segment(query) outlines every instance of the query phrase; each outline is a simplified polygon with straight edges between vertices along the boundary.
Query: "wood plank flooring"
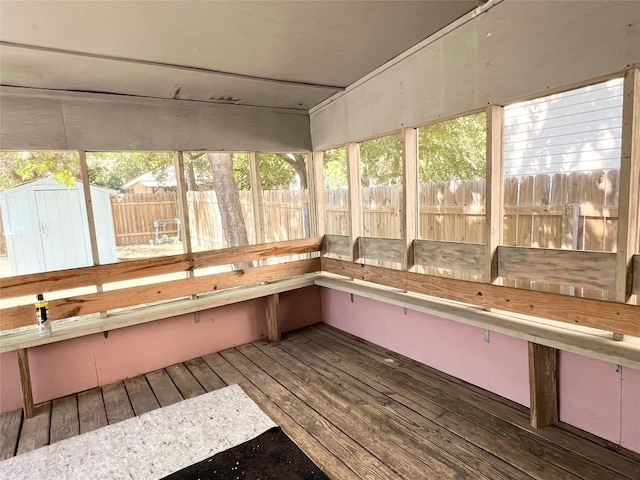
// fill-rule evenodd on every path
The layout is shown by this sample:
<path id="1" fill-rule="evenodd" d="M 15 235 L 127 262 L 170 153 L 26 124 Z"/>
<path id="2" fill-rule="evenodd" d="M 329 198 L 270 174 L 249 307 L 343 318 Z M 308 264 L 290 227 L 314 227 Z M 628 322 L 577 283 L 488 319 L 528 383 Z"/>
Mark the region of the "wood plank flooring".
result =
<path id="1" fill-rule="evenodd" d="M 41 404 L 35 417 L 25 421 L 19 410 L 0 416 L 0 458 L 6 458 L 164 406 L 236 383 L 333 479 L 455 479 L 464 478 L 497 479 L 640 479 L 640 456 L 573 428 L 551 427 L 536 431 L 530 427 L 528 409 L 495 395 L 325 325 L 318 325 L 288 334 L 279 344 L 261 341 L 192 360 L 120 382 Z"/>

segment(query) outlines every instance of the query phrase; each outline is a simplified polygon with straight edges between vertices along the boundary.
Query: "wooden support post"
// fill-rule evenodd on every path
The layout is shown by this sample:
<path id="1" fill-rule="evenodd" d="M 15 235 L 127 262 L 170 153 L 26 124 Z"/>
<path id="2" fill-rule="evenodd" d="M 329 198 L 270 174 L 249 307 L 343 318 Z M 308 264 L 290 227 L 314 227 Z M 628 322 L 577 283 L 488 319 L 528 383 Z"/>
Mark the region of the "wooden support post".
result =
<path id="1" fill-rule="evenodd" d="M 311 220 L 311 237 L 319 237 L 324 235 L 326 230 L 326 203 L 324 183 L 324 176 L 323 151 L 317 151 L 309 155 L 310 160 L 307 164 L 309 183 L 309 196 Z"/>
<path id="2" fill-rule="evenodd" d="M 557 350 L 553 348 L 530 342 L 528 344 L 529 368 L 530 406 L 530 414 L 532 427 L 537 429 L 552 425 L 558 422 L 557 360 Z"/>
<path id="3" fill-rule="evenodd" d="M 183 249 L 183 253 L 192 253 L 192 248 L 189 217 L 187 195 L 187 187 L 184 172 L 184 167 L 183 152 L 177 150 L 174 154 L 174 165 L 176 177 L 177 193 L 177 213 L 180 220 L 180 236 L 182 240 Z M 192 268 L 185 272 L 185 278 L 193 278 L 196 276 Z M 198 295 L 190 295 L 190 299 L 196 299 Z"/>
<path id="4" fill-rule="evenodd" d="M 358 239 L 363 233 L 362 198 L 361 192 L 360 169 L 360 151 L 358 143 L 349 143 L 347 146 L 347 165 L 348 181 L 349 225 L 350 249 L 350 260 L 355 262 L 359 259 L 358 244 Z"/>
<path id="5" fill-rule="evenodd" d="M 176 172 L 177 191 L 178 211 L 178 215 L 180 218 L 180 233 L 183 245 L 183 253 L 192 253 L 191 235 L 187 196 L 187 188 L 185 180 L 184 169 L 183 152 L 179 151 L 174 153 L 174 165 Z"/>
<path id="6" fill-rule="evenodd" d="M 96 230 L 95 225 L 91 194 L 90 184 L 86 159 L 86 151 L 78 151 L 83 189 L 84 196 L 87 213 L 89 234 L 91 246 L 93 264 L 98 265 L 100 264 Z"/>
<path id="7" fill-rule="evenodd" d="M 250 180 L 254 225 L 254 242 L 257 244 L 261 244 L 265 242 L 264 225 L 264 215 L 263 200 L 261 186 L 261 180 L 259 164 L 259 156 L 257 152 L 250 152 Z"/>
<path id="8" fill-rule="evenodd" d="M 633 256 L 637 247 L 640 227 L 638 226 L 640 214 L 640 68 L 635 67 L 625 71 L 624 80 L 623 111 L 619 199 L 617 249 L 616 254 L 616 277 L 615 300 L 621 303 L 631 303 L 632 297 L 632 268 Z M 623 335 L 614 332 L 614 339 L 623 340 Z"/>
<path id="9" fill-rule="evenodd" d="M 99 253 L 95 223 L 95 218 L 93 208 L 91 193 L 91 187 L 86 159 L 86 151 L 78 151 L 85 204 L 87 214 L 88 228 L 92 254 L 92 260 L 94 266 L 100 265 Z M 99 293 L 103 291 L 103 284 L 96 284 L 96 291 Z M 107 311 L 102 311 L 99 315 L 103 318 L 107 317 Z"/>
<path id="10" fill-rule="evenodd" d="M 413 244 L 414 240 L 418 235 L 418 220 L 419 216 L 418 195 L 418 130 L 414 128 L 408 128 L 403 130 L 403 197 L 402 234 L 404 246 L 404 252 L 402 262 L 402 270 L 412 270 L 414 266 L 414 255 Z"/>
<path id="11" fill-rule="evenodd" d="M 32 386 L 31 382 L 29 364 L 27 351 L 25 348 L 17 349 L 17 354 L 22 396 L 25 417 L 26 419 L 34 417 L 35 409 L 33 401 Z"/>
<path id="12" fill-rule="evenodd" d="M 485 220 L 484 227 L 485 249 L 485 258 L 484 281 L 488 283 L 498 283 L 498 248 L 503 242 L 503 229 L 504 218 L 503 213 L 504 197 L 503 162 L 503 127 L 504 111 L 501 106 L 488 106 L 486 111 L 487 123 L 487 142 L 485 200 Z"/>
<path id="13" fill-rule="evenodd" d="M 277 342 L 281 341 L 281 335 L 278 318 L 279 295 L 280 294 L 276 293 L 267 297 L 267 304 L 266 313 L 268 336 L 269 340 L 273 342 Z"/>

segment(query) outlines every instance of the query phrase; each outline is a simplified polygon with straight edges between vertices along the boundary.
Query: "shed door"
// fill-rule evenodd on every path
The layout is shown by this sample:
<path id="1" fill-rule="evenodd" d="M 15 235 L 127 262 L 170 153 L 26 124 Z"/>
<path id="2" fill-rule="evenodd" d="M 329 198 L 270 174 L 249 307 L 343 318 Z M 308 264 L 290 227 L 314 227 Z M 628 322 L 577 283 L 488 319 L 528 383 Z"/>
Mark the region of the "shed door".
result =
<path id="1" fill-rule="evenodd" d="M 86 239 L 86 228 L 80 202 L 79 190 L 68 189 L 70 190 L 35 190 L 36 205 L 45 266 L 46 271 L 72 268 L 91 265 L 90 254 Z"/>

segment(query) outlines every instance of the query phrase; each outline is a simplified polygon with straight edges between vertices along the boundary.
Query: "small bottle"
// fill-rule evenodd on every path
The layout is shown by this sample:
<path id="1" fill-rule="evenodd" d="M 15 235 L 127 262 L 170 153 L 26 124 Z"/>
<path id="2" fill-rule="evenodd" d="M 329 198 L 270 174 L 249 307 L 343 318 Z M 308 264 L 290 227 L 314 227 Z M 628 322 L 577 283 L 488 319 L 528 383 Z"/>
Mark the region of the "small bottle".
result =
<path id="1" fill-rule="evenodd" d="M 37 302 L 35 303 L 36 315 L 37 322 L 38 326 L 39 336 L 47 336 L 51 334 L 51 326 L 50 321 L 48 317 L 48 303 L 44 299 L 43 294 L 37 294 L 36 298 Z"/>

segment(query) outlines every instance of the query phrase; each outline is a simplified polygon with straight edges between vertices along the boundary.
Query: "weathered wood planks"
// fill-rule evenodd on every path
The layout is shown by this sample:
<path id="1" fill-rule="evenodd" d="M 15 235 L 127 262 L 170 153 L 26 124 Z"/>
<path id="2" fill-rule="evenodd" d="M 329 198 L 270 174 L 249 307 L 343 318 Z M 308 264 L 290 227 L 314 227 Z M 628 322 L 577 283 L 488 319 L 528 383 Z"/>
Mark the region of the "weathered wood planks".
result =
<path id="1" fill-rule="evenodd" d="M 159 301 L 173 299 L 262 282 L 267 282 L 318 271 L 320 270 L 320 259 L 315 258 L 292 262 L 253 268 L 152 284 L 143 284 L 138 286 L 49 301 L 50 319 L 55 320 Z M 33 324 L 32 304 L 0 310 L 0 331 Z"/>
<path id="2" fill-rule="evenodd" d="M 498 275 L 505 277 L 523 279 L 531 281 L 542 282 L 588 288 L 598 288 L 606 290 L 613 290 L 615 285 L 615 253 L 587 251 L 501 246 L 498 249 Z"/>
<path id="3" fill-rule="evenodd" d="M 102 387 L 102 394 L 106 413 L 109 425 L 126 419 L 131 418 L 135 415 L 131 403 L 124 385 L 122 382 L 116 382 Z"/>
<path id="4" fill-rule="evenodd" d="M 206 364 L 201 358 L 197 358 L 185 362 L 185 365 L 196 380 L 207 392 L 222 388 L 226 385 Z M 180 384 L 176 382 L 179 388 L 180 388 Z M 171 376 L 170 367 L 168 370 Z"/>
<path id="5" fill-rule="evenodd" d="M 321 250 L 322 238 L 318 237 L 263 244 L 242 246 L 194 253 L 143 259 L 96 266 L 8 277 L 3 278 L 0 287 L 0 297 L 7 298 L 95 285 L 171 273 L 187 271 L 194 269 L 245 262 L 273 257 L 315 252 Z"/>
<path id="6" fill-rule="evenodd" d="M 191 398 L 205 393 L 205 390 L 201 384 L 184 364 L 178 364 L 164 368 L 165 370 L 179 391 L 180 395 L 185 399 Z"/>
<path id="7" fill-rule="evenodd" d="M 267 302 L 266 309 L 266 316 L 268 336 L 269 340 L 273 342 L 279 342 L 281 339 L 281 333 L 278 315 L 279 307 L 279 294 L 277 293 L 267 297 L 266 302 Z"/>
<path id="8" fill-rule="evenodd" d="M 142 415 L 142 414 L 160 407 L 160 405 L 144 375 L 140 375 L 135 377 L 126 379 L 124 381 L 126 391 L 136 416 Z"/>
<path id="9" fill-rule="evenodd" d="M 0 415 L 0 461 L 4 460 L 13 456 L 16 454 L 22 421 L 22 409 L 18 409 L 7 413 Z"/>
<path id="10" fill-rule="evenodd" d="M 483 258 L 484 262 L 483 278 L 486 283 L 495 283 L 498 275 L 497 248 L 503 243 L 504 195 L 503 153 L 504 147 L 504 107 L 492 105 L 486 108 L 487 127 L 486 158 L 485 212 L 484 221 L 484 229 L 485 249 Z"/>
<path id="11" fill-rule="evenodd" d="M 200 394 L 206 390 L 237 383 L 331 478 L 363 480 L 369 478 L 468 478 L 511 480 L 581 479 L 634 480 L 640 475 L 640 457 L 607 449 L 592 440 L 553 426 L 538 431 L 531 427 L 527 408 L 425 366 L 417 362 L 325 325 L 317 325 L 287 335 L 282 342 L 275 344 L 264 340 L 210 355 L 127 380 L 130 398 L 121 382 L 78 394 L 77 416 L 81 418 L 81 397 L 90 392 L 93 399 L 99 399 L 101 390 L 110 421 L 115 420 L 114 411 L 128 412 L 132 416 L 131 401 L 140 406 L 140 397 L 166 399 L 167 385 L 175 384 L 170 397 Z M 46 410 L 38 423 L 26 422 L 20 441 L 25 447 L 46 444 L 53 422 Z M 0 416 L 0 425 L 19 424 L 20 411 Z"/>
<path id="12" fill-rule="evenodd" d="M 640 254 L 635 254 L 633 259 L 632 294 L 640 294 Z"/>
<path id="13" fill-rule="evenodd" d="M 151 389 L 161 407 L 167 406 L 180 401 L 184 398 L 183 397 L 173 382 L 171 378 L 164 369 L 160 369 L 145 375 Z"/>
<path id="14" fill-rule="evenodd" d="M 621 302 L 629 302 L 632 289 L 632 281 L 630 269 L 633 255 L 637 250 L 640 233 L 640 161 L 640 69 L 636 66 L 625 71 L 624 80 L 622 123 L 621 156 L 618 229 L 617 246 L 615 300 Z"/>
<path id="15" fill-rule="evenodd" d="M 377 238 L 371 237 L 359 237 L 357 242 L 359 258 L 365 259 L 387 261 L 389 262 L 402 263 L 405 256 L 404 241 L 401 239 Z"/>
<path id="16" fill-rule="evenodd" d="M 640 309 L 636 306 L 611 302 L 517 289 L 513 288 L 398 271 L 386 268 L 359 264 L 322 257 L 322 270 L 407 291 L 429 295 L 479 306 L 485 308 L 494 308 L 519 313 L 632 335 L 640 337 Z"/>
<path id="17" fill-rule="evenodd" d="M 558 353 L 556 349 L 541 345 L 528 341 L 529 380 L 530 398 L 531 424 L 533 428 L 543 428 L 557 423 L 559 418 L 558 375 L 557 357 Z"/>
<path id="18" fill-rule="evenodd" d="M 101 389 L 97 387 L 86 391 L 78 393 L 77 398 L 78 415 L 79 419 L 79 430 L 81 434 L 100 428 L 104 426 L 108 425 L 107 415 Z"/>
<path id="19" fill-rule="evenodd" d="M 34 414 L 31 418 L 25 418 L 23 423 L 17 450 L 17 455 L 31 451 L 35 449 L 49 444 L 49 438 L 51 418 L 51 402 L 45 402 L 35 407 Z"/>
<path id="20" fill-rule="evenodd" d="M 17 355 L 18 365 L 21 387 L 21 392 L 24 408 L 25 418 L 29 419 L 33 417 L 35 413 L 33 399 L 32 386 L 31 382 L 28 352 L 26 348 L 21 348 L 17 350 Z"/>
<path id="21" fill-rule="evenodd" d="M 80 432 L 77 398 L 76 395 L 70 395 L 65 397 L 53 400 L 51 410 L 51 420 L 50 443 L 54 443 L 79 434 Z"/>
<path id="22" fill-rule="evenodd" d="M 416 239 L 414 242 L 414 263 L 418 265 L 462 271 L 468 273 L 479 274 L 483 274 L 485 270 L 484 259 L 486 254 L 484 245 L 472 243 L 463 243 Z"/>
<path id="23" fill-rule="evenodd" d="M 325 234 L 323 242 L 323 252 L 328 254 L 332 254 L 348 256 L 350 255 L 350 249 L 349 236 L 343 235 Z"/>

